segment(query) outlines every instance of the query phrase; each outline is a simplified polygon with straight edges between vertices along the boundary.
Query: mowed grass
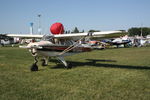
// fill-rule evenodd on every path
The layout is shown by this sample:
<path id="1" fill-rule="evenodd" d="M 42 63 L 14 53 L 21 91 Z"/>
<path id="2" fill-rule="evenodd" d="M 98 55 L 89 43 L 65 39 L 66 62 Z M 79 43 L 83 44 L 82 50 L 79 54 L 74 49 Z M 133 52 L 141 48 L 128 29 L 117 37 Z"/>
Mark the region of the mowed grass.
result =
<path id="1" fill-rule="evenodd" d="M 97 50 L 90 52 L 82 53 L 77 55 L 66 57 L 66 60 L 73 65 L 73 68 L 68 70 L 64 68 L 62 64 L 56 64 L 56 59 L 51 59 L 51 61 L 47 67 L 42 67 L 39 62 L 39 71 L 35 72 L 30 72 L 29 67 L 33 62 L 33 58 L 27 50 L 17 48 L 13 48 L 9 47 L 5 48 L 1 47 L 0 50 L 0 100 L 150 100 L 150 47 L 136 48 L 123 48 L 115 49 Z"/>

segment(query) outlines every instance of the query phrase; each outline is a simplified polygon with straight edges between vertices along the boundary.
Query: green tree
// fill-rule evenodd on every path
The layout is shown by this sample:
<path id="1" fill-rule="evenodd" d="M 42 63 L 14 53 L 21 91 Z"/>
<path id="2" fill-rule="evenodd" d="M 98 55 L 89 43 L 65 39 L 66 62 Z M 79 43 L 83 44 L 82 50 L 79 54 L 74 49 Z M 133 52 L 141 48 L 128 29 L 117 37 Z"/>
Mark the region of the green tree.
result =
<path id="1" fill-rule="evenodd" d="M 100 32 L 100 30 L 94 30 L 92 29 L 87 32 Z"/>
<path id="2" fill-rule="evenodd" d="M 81 33 L 84 33 L 84 31 L 83 29 Z"/>
<path id="3" fill-rule="evenodd" d="M 139 35 L 140 37 L 142 32 L 142 36 L 145 36 L 150 34 L 150 28 L 146 27 L 139 28 L 135 27 L 134 28 L 130 28 L 128 31 L 129 35 L 132 36 Z"/>
<path id="4" fill-rule="evenodd" d="M 67 33 L 71 33 L 69 29 Z"/>
<path id="5" fill-rule="evenodd" d="M 79 31 L 77 27 L 76 26 L 72 33 L 79 33 Z"/>

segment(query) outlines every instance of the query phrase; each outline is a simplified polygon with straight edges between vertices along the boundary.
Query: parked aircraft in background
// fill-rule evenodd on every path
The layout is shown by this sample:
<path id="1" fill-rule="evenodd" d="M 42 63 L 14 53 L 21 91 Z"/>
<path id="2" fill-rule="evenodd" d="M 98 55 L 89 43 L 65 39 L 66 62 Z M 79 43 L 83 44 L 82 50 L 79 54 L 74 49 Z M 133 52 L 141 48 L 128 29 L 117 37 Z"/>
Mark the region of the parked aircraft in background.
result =
<path id="1" fill-rule="evenodd" d="M 3 46 L 13 44 L 19 43 L 19 38 L 14 37 L 10 37 L 6 35 L 8 34 L 0 34 L 0 45 Z"/>
<path id="2" fill-rule="evenodd" d="M 111 41 L 107 41 L 107 43 L 109 43 L 111 45 L 116 45 L 118 48 L 120 45 L 124 45 L 122 46 L 127 47 L 125 46 L 131 42 L 131 41 L 127 35 L 124 36 L 119 38 L 116 38 Z"/>

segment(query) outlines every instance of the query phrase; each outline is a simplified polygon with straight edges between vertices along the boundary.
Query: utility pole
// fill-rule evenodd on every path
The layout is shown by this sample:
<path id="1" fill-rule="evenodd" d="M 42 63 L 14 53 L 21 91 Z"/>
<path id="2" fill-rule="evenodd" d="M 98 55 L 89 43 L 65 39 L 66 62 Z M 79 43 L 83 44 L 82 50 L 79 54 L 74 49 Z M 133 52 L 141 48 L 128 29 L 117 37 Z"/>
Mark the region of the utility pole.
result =
<path id="1" fill-rule="evenodd" d="M 141 24 L 141 38 L 143 35 L 143 29 L 142 31 L 143 24 Z"/>
<path id="2" fill-rule="evenodd" d="M 39 22 L 38 32 L 41 36 L 41 14 L 38 14 Z"/>

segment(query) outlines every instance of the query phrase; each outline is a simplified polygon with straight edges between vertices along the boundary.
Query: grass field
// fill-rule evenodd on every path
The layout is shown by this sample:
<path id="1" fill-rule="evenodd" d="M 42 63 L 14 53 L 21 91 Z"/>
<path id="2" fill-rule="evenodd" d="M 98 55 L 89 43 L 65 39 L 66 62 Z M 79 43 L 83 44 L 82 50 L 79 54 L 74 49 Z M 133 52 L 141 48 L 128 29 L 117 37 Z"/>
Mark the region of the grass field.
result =
<path id="1" fill-rule="evenodd" d="M 73 68 L 68 70 L 63 68 L 63 65 L 55 63 L 56 59 L 51 59 L 51 61 L 47 67 L 43 67 L 39 65 L 39 71 L 35 72 L 30 72 L 29 67 L 33 62 L 33 58 L 27 50 L 16 48 L 6 47 L 0 49 L 0 100 L 150 100 L 150 47 L 136 48 L 125 48 L 115 49 L 97 50 L 68 57 L 65 59 L 74 66 Z"/>

